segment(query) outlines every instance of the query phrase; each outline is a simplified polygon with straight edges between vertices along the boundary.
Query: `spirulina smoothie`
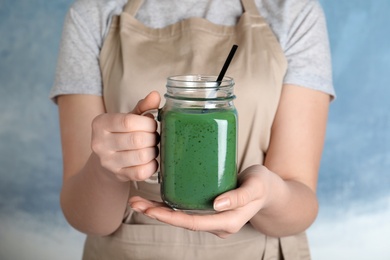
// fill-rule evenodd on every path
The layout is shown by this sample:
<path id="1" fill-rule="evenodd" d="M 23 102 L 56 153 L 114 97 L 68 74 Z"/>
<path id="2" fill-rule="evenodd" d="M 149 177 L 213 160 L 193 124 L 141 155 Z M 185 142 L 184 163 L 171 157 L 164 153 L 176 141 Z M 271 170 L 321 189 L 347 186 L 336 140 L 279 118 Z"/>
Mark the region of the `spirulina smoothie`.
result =
<path id="1" fill-rule="evenodd" d="M 173 109 L 162 113 L 161 136 L 161 173 L 163 177 L 161 192 L 163 200 L 170 206 L 176 209 L 187 210 L 213 210 L 213 200 L 220 194 L 235 188 L 237 183 L 236 162 L 236 130 L 237 114 L 235 109 L 228 110 L 202 109 Z"/>

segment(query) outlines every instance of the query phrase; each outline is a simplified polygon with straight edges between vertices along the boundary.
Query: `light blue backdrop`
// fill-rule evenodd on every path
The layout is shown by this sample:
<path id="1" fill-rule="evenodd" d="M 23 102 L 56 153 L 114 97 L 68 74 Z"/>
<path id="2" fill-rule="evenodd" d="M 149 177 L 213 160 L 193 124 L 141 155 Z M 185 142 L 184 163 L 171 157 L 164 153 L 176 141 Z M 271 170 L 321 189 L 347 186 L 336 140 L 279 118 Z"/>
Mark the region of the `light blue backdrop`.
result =
<path id="1" fill-rule="evenodd" d="M 337 100 L 332 103 L 325 149 L 320 173 L 319 194 L 321 207 L 318 219 L 309 231 L 313 259 L 390 259 L 390 188 L 390 36 L 390 21 L 388 13 L 390 1 L 386 0 L 322 0 L 327 17 L 333 57 L 334 81 L 338 96 Z M 61 181 L 61 154 L 56 106 L 47 99 L 53 79 L 63 19 L 71 0 L 0 0 L 0 259 L 80 259 L 83 236 L 69 227 L 63 219 L 58 203 L 58 197 Z"/>

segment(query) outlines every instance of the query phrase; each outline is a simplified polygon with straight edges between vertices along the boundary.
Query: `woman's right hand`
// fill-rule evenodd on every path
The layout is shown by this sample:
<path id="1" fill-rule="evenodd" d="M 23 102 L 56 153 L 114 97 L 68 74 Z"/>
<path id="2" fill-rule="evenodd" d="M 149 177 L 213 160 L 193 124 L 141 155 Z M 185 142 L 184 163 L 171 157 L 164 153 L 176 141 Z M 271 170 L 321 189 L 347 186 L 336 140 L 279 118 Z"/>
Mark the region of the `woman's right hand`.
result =
<path id="1" fill-rule="evenodd" d="M 160 103 L 160 96 L 158 92 L 152 92 L 143 99 L 141 99 L 131 113 L 126 114 L 118 113 L 107 113 L 97 116 L 92 123 L 92 134 L 91 147 L 94 154 L 99 158 L 101 166 L 108 170 L 117 180 L 124 182 L 132 180 L 135 181 L 141 181 L 147 179 L 157 171 L 158 165 L 156 158 L 158 155 L 158 150 L 157 145 L 159 141 L 159 136 L 157 132 L 157 123 L 152 117 L 140 115 L 148 110 L 158 108 Z"/>

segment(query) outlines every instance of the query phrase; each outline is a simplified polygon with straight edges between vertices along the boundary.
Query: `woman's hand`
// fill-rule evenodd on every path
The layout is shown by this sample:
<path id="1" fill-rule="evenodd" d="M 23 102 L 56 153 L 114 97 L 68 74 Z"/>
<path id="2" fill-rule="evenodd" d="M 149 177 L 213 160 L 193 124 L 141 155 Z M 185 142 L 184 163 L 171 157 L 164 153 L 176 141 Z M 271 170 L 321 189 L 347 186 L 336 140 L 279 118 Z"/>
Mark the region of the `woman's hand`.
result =
<path id="1" fill-rule="evenodd" d="M 155 120 L 146 116 L 141 116 L 142 113 L 148 110 L 158 108 L 160 101 L 160 95 L 156 92 L 152 92 L 144 99 L 139 101 L 133 111 L 127 114 L 113 114 L 107 113 L 97 116 L 92 123 L 92 137 L 91 146 L 94 154 L 99 158 L 101 165 L 115 176 L 119 180 L 124 182 L 131 180 L 138 181 L 147 179 L 157 170 L 158 166 L 156 159 L 158 152 L 157 146 L 159 139 L 157 131 L 157 124 Z"/>
<path id="2" fill-rule="evenodd" d="M 237 232 L 257 213 L 266 206 L 270 197 L 270 172 L 264 166 L 256 165 L 246 169 L 246 170 L 239 174 L 239 188 L 225 193 L 217 197 L 214 201 L 214 208 L 218 213 L 210 215 L 192 215 L 179 211 L 172 210 L 163 203 L 149 201 L 140 197 L 132 197 L 129 201 L 130 206 L 136 211 L 141 212 L 150 217 L 171 225 L 184 228 L 195 231 L 206 231 L 214 234 L 222 238 L 225 238 Z"/>

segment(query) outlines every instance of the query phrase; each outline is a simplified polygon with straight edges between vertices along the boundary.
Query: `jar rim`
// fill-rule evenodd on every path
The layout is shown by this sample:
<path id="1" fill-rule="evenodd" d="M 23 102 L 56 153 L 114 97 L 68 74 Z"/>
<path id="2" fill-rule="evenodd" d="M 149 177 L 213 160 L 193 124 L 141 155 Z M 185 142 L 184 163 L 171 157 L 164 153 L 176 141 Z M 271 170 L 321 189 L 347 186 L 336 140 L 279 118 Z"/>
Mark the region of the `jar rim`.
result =
<path id="1" fill-rule="evenodd" d="M 185 74 L 183 75 L 177 75 L 171 76 L 167 78 L 167 87 L 182 88 L 196 87 L 199 88 L 216 88 L 231 87 L 234 85 L 234 81 L 232 77 L 226 76 L 220 81 L 215 81 L 218 77 L 213 75 L 191 74 Z"/>

